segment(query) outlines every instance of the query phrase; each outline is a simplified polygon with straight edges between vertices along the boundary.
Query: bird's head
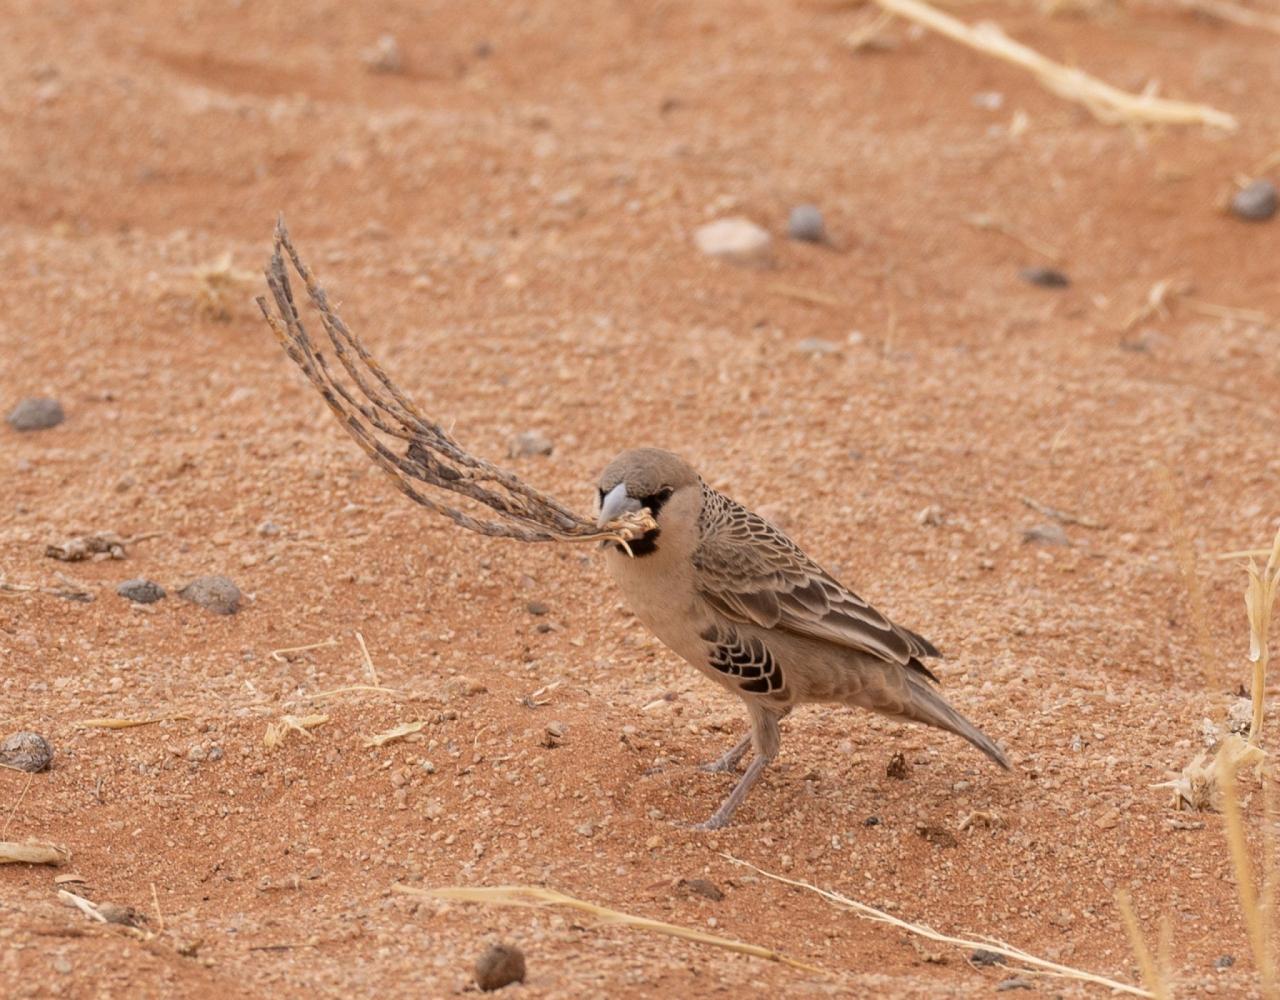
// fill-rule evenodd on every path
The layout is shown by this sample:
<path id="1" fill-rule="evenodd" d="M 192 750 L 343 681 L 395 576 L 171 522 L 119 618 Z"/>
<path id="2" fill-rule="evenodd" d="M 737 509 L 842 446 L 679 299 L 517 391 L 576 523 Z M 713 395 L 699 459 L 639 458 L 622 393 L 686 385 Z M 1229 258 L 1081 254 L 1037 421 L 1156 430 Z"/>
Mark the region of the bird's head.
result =
<path id="1" fill-rule="evenodd" d="M 651 553 L 656 549 L 657 538 L 663 531 L 677 525 L 693 528 L 701 505 L 701 480 L 691 466 L 675 454 L 657 448 L 642 448 L 622 452 L 606 467 L 598 480 L 599 504 L 598 524 L 602 527 L 623 514 L 647 509 L 659 526 L 630 544 L 631 552 L 637 556 Z"/>

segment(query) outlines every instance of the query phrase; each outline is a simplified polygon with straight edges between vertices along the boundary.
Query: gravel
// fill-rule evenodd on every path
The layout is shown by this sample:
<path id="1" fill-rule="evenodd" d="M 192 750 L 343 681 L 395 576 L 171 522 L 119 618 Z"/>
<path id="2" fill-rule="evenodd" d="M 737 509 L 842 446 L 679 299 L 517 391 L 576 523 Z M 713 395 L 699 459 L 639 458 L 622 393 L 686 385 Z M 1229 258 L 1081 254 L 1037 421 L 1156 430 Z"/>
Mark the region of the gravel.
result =
<path id="1" fill-rule="evenodd" d="M 495 944 L 483 953 L 475 963 L 475 980 L 481 991 L 491 991 L 500 989 L 512 983 L 523 982 L 526 974 L 525 958 L 521 949 L 513 945 L 505 944 Z"/>
<path id="2" fill-rule="evenodd" d="M 819 209 L 810 203 L 794 206 L 789 213 L 787 231 L 791 239 L 804 242 L 823 243 L 827 239 L 823 217 Z"/>
<path id="3" fill-rule="evenodd" d="M 122 582 L 116 589 L 117 594 L 133 602 L 141 604 L 149 604 L 157 602 L 166 596 L 166 591 L 158 584 L 144 578 L 136 578 Z"/>
<path id="4" fill-rule="evenodd" d="M 41 736 L 33 732 L 23 731 L 11 735 L 0 744 L 0 763 L 25 772 L 34 773 L 47 769 L 52 759 L 54 753 L 49 743 Z"/>
<path id="5" fill-rule="evenodd" d="M 178 591 L 183 598 L 216 614 L 229 615 L 236 613 L 239 609 L 241 598 L 241 592 L 234 582 L 225 576 L 214 575 L 197 578 Z"/>
<path id="6" fill-rule="evenodd" d="M 1280 201 L 1276 186 L 1266 178 L 1253 181 L 1233 196 L 1230 205 L 1231 211 L 1239 218 L 1249 221 L 1267 221 L 1275 215 Z"/>
<path id="7" fill-rule="evenodd" d="M 63 422 L 66 416 L 61 405 L 57 400 L 45 397 L 35 397 L 21 400 L 6 417 L 8 423 L 16 430 L 25 432 L 52 428 Z"/>

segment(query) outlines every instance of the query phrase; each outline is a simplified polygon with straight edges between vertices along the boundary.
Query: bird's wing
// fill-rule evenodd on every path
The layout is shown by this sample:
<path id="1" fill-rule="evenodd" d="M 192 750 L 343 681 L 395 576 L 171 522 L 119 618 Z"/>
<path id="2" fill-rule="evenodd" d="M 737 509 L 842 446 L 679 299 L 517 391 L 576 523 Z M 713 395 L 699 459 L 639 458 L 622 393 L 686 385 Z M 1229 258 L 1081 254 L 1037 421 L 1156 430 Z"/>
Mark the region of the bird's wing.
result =
<path id="1" fill-rule="evenodd" d="M 928 640 L 893 623 L 864 600 L 848 590 L 802 552 L 786 535 L 762 518 L 716 491 L 708 489 L 700 522 L 700 542 L 693 556 L 699 592 L 712 607 L 732 620 L 790 632 L 830 642 L 912 668 L 932 677 L 918 658 L 941 655 Z"/>

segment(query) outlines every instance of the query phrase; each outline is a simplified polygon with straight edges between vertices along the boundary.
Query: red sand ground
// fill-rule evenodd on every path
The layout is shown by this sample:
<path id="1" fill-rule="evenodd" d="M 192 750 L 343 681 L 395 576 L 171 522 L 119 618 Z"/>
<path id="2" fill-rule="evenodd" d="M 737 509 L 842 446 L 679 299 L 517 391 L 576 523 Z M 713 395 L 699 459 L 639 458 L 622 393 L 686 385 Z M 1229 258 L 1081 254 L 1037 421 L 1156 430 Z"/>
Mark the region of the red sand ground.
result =
<path id="1" fill-rule="evenodd" d="M 240 5 L 66 2 L 9 4 L 0 44 L 0 402 L 56 394 L 69 412 L 62 427 L 25 436 L 0 427 L 0 578 L 47 585 L 61 569 L 98 593 L 90 605 L 32 593 L 0 595 L 0 731 L 40 730 L 58 753 L 50 773 L 0 772 L 3 838 L 54 840 L 74 852 L 69 867 L 0 869 L 0 992 L 11 997 L 452 995 L 469 989 L 473 958 L 497 937 L 524 947 L 529 979 L 513 996 L 986 995 L 1009 976 L 732 865 L 726 853 L 950 931 L 988 933 L 1057 960 L 1136 982 L 1113 896 L 1128 887 L 1146 928 L 1171 917 L 1175 964 L 1186 995 L 1256 996 L 1219 815 L 1175 813 L 1156 784 L 1190 760 L 1247 676 L 1241 570 L 1213 554 L 1263 544 L 1276 528 L 1280 332 L 1275 324 L 1206 315 L 1187 299 L 1123 332 L 1157 280 L 1191 283 L 1195 300 L 1280 315 L 1280 222 L 1247 225 L 1221 213 L 1221 198 L 1277 145 L 1277 38 L 1148 8 L 1057 20 L 1014 5 L 964 7 L 965 18 L 997 17 L 1016 37 L 1123 86 L 1202 100 L 1238 115 L 1239 132 L 1105 127 L 1007 66 L 896 25 L 892 52 L 852 54 L 840 40 L 871 13 L 805 3 Z M 709 815 L 730 781 L 695 770 L 742 732 L 741 709 L 672 657 L 623 611 L 592 550 L 510 544 L 465 534 L 407 504 L 360 454 L 278 349 L 252 304 L 278 210 L 352 324 L 413 396 L 479 454 L 500 458 L 512 433 L 536 428 L 555 440 L 554 455 L 513 461 L 519 475 L 589 510 L 593 476 L 617 449 L 647 441 L 684 452 L 720 487 L 779 520 L 820 562 L 944 650 L 944 690 L 1011 752 L 1015 774 L 999 774 L 957 739 L 839 709 L 804 710 L 787 723 L 783 755 L 726 831 L 708 836 L 679 825 Z M 550 912 L 436 904 L 393 893 L 392 885 L 540 883 L 598 903 L 780 949 L 828 976 Z M 779 236 L 773 270 L 741 270 L 698 255 L 691 230 L 728 213 L 753 217 Z M 44 543 L 88 530 L 161 533 L 117 561 L 61 565 L 43 557 Z M 56 899 L 54 876 L 73 871 L 81 894 L 148 913 L 150 940 L 91 923 Z M 1073 286 L 1054 292 L 1020 282 L 1018 268 L 1048 262 L 1010 237 L 966 223 L 977 212 L 1055 246 Z M 189 578 L 226 572 L 252 597 L 237 616 L 220 619 L 172 595 Z M 1104 523 L 1066 527 L 1069 547 L 1023 544 L 1022 531 L 1046 521 L 1022 496 Z M 783 240 L 786 209 L 804 199 L 823 206 L 833 248 Z M 270 750 L 263 734 L 281 715 L 322 712 L 329 723 Z M 369 73 L 360 56 L 384 32 L 399 39 L 405 72 Z M 151 610 L 129 607 L 113 587 L 142 574 L 172 591 Z M 1198 629 L 1178 561 L 1181 545 L 1196 553 L 1206 612 Z M 356 631 L 392 695 L 315 693 L 366 681 Z M 84 718 L 184 716 L 128 731 L 87 731 Z M 418 718 L 429 723 L 416 737 L 367 750 L 362 738 Z M 1097 995 L 1097 989 L 1039 979 L 1043 995 Z M 725 895 L 715 902 L 680 885 L 709 878 Z M 270 651 L 332 639 L 336 644 L 278 660 Z M 797 346 L 817 336 L 840 348 L 816 359 Z M 230 252 L 228 280 L 194 276 Z M 910 765 L 906 781 L 885 777 L 897 750 Z M 1004 95 L 996 112 L 972 101 L 987 90 Z"/>

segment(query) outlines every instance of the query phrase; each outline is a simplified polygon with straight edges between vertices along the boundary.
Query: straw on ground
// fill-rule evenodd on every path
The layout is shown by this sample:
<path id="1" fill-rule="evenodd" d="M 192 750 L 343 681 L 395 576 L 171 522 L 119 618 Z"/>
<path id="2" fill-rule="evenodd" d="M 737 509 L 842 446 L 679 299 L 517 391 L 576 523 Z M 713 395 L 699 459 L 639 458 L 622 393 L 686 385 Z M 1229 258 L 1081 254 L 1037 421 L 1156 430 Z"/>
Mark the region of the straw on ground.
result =
<path id="1" fill-rule="evenodd" d="M 447 887 L 423 889 L 395 883 L 392 890 L 405 894 L 442 900 L 479 903 L 490 905 L 527 907 L 566 907 L 590 915 L 600 922 L 649 931 L 779 963 L 810 972 L 824 974 L 823 969 L 788 957 L 775 950 L 710 934 L 697 930 L 600 906 L 554 890 L 542 887 L 513 885 L 490 887 Z"/>

